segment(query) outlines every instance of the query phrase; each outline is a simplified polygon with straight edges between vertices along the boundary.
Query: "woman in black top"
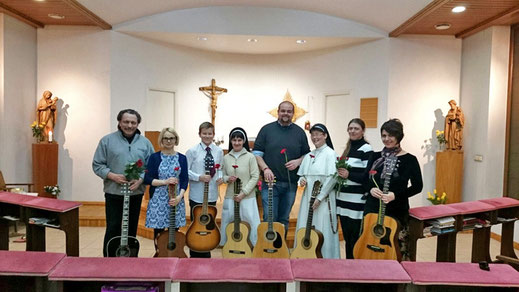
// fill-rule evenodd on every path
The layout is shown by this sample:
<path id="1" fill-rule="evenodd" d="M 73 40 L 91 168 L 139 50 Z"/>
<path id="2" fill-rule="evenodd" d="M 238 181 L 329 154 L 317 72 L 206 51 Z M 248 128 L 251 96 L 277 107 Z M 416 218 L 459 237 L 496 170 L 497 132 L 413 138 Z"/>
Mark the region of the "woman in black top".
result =
<path id="1" fill-rule="evenodd" d="M 348 124 L 348 130 L 349 138 L 346 147 L 341 157 L 348 157 L 347 163 L 350 168 L 339 168 L 337 171 L 339 177 L 347 180 L 345 184 L 337 183 L 338 192 L 336 198 L 337 209 L 345 242 L 346 259 L 353 259 L 353 249 L 355 244 L 359 237 L 366 200 L 365 189 L 362 185 L 365 181 L 364 177 L 368 163 L 373 153 L 371 145 L 364 139 L 365 125 L 364 121 L 359 118 L 354 118 Z"/>
<path id="2" fill-rule="evenodd" d="M 381 128 L 381 135 L 382 141 L 385 147 L 381 152 L 375 152 L 368 165 L 370 172 L 367 183 L 368 188 L 371 195 L 367 198 L 365 211 L 364 214 L 371 213 L 378 213 L 380 199 L 387 204 L 386 209 L 386 215 L 396 219 L 400 227 L 399 242 L 402 255 L 402 261 L 408 259 L 407 246 L 408 221 L 409 213 L 409 202 L 408 198 L 422 192 L 423 184 L 420 166 L 415 156 L 407 152 L 400 147 L 400 143 L 404 136 L 402 123 L 397 119 L 391 119 L 383 124 Z M 384 162 L 386 158 L 396 156 L 397 160 L 395 169 L 392 173 L 389 186 L 389 191 L 385 195 L 380 188 L 383 188 L 384 182 L 380 175 L 384 173 Z"/>

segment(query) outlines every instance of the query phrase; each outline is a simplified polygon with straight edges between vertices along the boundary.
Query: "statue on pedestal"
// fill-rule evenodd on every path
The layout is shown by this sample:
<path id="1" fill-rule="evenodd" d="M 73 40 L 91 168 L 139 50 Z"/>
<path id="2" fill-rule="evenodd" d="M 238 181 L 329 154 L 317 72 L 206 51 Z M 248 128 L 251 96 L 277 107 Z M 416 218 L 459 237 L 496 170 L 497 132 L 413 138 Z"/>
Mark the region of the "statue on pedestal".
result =
<path id="1" fill-rule="evenodd" d="M 458 108 L 456 101 L 452 100 L 448 104 L 452 107 L 448 112 L 445 119 L 445 127 L 444 134 L 446 142 L 446 150 L 462 150 L 463 129 L 465 122 L 464 114 L 459 106 Z"/>
<path id="2" fill-rule="evenodd" d="M 58 97 L 51 98 L 52 94 L 50 91 L 46 90 L 43 94 L 42 98 L 39 101 L 37 107 L 37 120 L 38 124 L 44 124 L 43 134 L 43 141 L 53 140 L 49 138 L 49 132 L 54 132 L 54 126 L 57 120 L 57 109 L 56 104 L 58 100 Z"/>

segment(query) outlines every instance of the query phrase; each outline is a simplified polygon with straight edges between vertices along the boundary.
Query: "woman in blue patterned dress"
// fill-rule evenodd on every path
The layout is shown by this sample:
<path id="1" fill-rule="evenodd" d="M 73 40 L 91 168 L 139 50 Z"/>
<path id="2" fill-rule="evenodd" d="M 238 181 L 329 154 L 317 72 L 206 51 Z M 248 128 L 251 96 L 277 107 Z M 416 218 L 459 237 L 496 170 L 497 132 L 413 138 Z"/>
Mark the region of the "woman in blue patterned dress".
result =
<path id="1" fill-rule="evenodd" d="M 144 183 L 150 186 L 149 194 L 150 198 L 147 209 L 145 226 L 154 229 L 154 237 L 157 238 L 158 234 L 163 231 L 168 227 L 170 222 L 169 218 L 171 206 L 177 206 L 175 217 L 176 221 L 174 225 L 176 229 L 186 225 L 184 194 L 188 186 L 188 168 L 186 156 L 175 151 L 174 148 L 179 142 L 179 136 L 173 128 L 169 127 L 161 130 L 158 140 L 162 150 L 151 155 L 148 161 L 147 172 L 144 179 Z M 177 194 L 175 198 L 170 198 L 168 192 L 168 185 L 173 185 L 177 190 Z"/>

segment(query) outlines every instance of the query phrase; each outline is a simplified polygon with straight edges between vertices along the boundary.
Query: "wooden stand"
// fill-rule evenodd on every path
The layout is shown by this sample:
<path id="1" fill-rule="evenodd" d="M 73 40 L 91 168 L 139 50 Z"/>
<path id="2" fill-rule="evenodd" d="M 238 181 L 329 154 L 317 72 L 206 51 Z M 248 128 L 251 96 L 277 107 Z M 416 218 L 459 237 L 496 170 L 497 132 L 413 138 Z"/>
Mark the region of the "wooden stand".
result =
<path id="1" fill-rule="evenodd" d="M 42 143 L 40 144 L 32 144 L 32 171 L 34 187 L 34 192 L 38 192 L 39 196 L 50 197 L 54 197 L 43 190 L 44 186 L 53 186 L 58 184 L 58 143 Z"/>
<path id="2" fill-rule="evenodd" d="M 444 192 L 447 194 L 447 203 L 454 203 L 462 201 L 463 166 L 463 151 L 449 150 L 436 153 L 436 189 L 439 196 Z"/>

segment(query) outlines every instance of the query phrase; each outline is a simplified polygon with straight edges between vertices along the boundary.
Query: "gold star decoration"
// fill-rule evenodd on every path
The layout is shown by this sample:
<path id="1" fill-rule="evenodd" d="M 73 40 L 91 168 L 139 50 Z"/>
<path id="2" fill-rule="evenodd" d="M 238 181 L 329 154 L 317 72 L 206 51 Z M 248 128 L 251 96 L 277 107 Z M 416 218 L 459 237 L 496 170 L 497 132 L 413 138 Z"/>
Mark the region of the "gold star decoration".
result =
<path id="1" fill-rule="evenodd" d="M 302 108 L 297 106 L 297 104 L 293 101 L 290 93 L 287 88 L 287 91 L 284 97 L 283 101 L 287 101 L 291 102 L 294 106 L 294 115 L 292 119 L 292 122 L 294 122 L 298 119 L 303 116 L 308 112 Z M 277 119 L 278 117 L 278 108 L 276 107 L 268 112 Z"/>

